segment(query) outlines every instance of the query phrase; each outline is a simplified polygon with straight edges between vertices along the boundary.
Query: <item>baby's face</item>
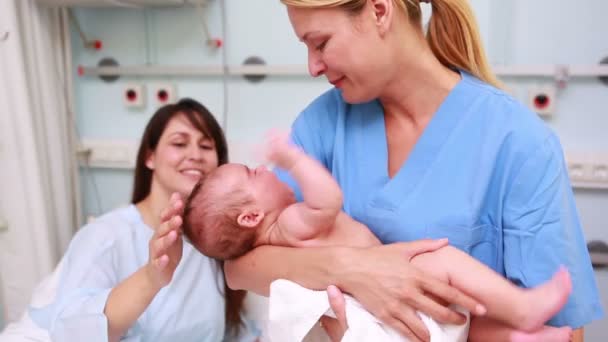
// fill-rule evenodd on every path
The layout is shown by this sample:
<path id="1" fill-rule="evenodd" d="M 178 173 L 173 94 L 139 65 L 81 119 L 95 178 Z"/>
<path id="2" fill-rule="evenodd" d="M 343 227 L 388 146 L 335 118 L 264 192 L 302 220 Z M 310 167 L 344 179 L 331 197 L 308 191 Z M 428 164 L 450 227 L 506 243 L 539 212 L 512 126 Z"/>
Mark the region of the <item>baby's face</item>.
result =
<path id="1" fill-rule="evenodd" d="M 274 173 L 270 171 L 264 166 L 260 166 L 254 169 L 252 169 L 244 165 L 231 163 L 220 166 L 216 172 L 220 173 L 218 182 L 224 183 L 224 188 L 229 189 L 236 187 L 246 187 L 250 190 L 258 205 L 264 210 L 272 210 L 284 207 L 296 201 L 292 190 L 284 183 L 278 179 Z"/>

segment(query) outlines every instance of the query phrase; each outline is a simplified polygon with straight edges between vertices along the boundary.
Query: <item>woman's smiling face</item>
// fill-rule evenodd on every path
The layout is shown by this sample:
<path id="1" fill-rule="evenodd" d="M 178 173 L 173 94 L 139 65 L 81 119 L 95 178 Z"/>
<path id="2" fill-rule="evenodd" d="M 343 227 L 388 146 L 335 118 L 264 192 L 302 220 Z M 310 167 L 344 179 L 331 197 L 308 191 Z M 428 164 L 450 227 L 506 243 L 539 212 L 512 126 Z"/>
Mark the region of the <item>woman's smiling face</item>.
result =
<path id="1" fill-rule="evenodd" d="M 218 166 L 218 158 L 214 140 L 206 136 L 202 132 L 192 125 L 185 115 L 177 115 L 170 120 L 161 136 L 155 151 L 151 152 L 146 162 L 146 166 L 153 170 L 153 182 L 167 193 L 179 192 L 183 196 L 187 196 L 198 181 Z"/>

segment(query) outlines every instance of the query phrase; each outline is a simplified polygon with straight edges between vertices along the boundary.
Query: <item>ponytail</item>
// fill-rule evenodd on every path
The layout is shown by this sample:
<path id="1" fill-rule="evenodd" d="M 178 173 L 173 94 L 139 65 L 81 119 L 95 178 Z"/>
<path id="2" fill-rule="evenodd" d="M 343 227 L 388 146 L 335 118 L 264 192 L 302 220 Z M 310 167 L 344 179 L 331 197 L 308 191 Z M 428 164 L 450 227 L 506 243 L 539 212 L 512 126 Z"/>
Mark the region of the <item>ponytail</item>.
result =
<path id="1" fill-rule="evenodd" d="M 494 86 L 500 88 L 501 83 L 492 72 L 487 59 L 480 36 L 478 27 L 472 9 L 466 0 L 430 0 L 429 2 L 432 6 L 432 13 L 428 27 L 427 40 L 432 51 L 441 63 L 446 66 L 461 69 Z"/>

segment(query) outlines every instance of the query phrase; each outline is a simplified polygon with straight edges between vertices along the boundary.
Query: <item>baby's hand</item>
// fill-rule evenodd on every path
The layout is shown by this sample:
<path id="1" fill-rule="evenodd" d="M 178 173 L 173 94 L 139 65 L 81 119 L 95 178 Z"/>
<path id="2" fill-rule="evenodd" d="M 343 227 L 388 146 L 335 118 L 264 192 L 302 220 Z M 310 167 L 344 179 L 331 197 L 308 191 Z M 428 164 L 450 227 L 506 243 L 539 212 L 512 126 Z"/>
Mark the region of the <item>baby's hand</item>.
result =
<path id="1" fill-rule="evenodd" d="M 273 130 L 268 133 L 264 150 L 264 156 L 266 160 L 277 165 L 279 167 L 288 170 L 294 165 L 297 160 L 300 150 L 289 142 L 289 134 L 286 132 L 282 132 L 277 130 Z"/>

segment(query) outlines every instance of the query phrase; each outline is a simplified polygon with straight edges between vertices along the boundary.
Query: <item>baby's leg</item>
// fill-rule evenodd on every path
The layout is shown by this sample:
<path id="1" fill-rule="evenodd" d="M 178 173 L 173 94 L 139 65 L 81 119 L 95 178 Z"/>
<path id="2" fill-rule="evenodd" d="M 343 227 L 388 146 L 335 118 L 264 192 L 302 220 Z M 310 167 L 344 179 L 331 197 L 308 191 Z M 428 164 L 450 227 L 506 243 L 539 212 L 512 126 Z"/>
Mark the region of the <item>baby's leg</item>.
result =
<path id="1" fill-rule="evenodd" d="M 477 317 L 472 320 L 469 331 L 468 342 L 484 342 L 488 341 L 499 342 L 534 342 L 539 341 L 566 342 L 570 341 L 572 337 L 572 329 L 569 327 L 558 327 L 542 326 L 539 330 L 532 332 L 525 332 L 514 329 L 497 321 L 494 321 L 484 317 Z"/>
<path id="2" fill-rule="evenodd" d="M 421 254 L 412 259 L 413 265 L 441 279 L 446 280 L 453 286 L 480 301 L 487 308 L 487 316 L 517 329 L 529 332 L 535 331 L 542 327 L 566 302 L 571 289 L 571 282 L 568 272 L 563 269 L 556 273 L 550 281 L 531 289 L 523 289 L 516 286 L 483 264 L 462 251 L 450 246 L 447 246 L 433 252 Z"/>

